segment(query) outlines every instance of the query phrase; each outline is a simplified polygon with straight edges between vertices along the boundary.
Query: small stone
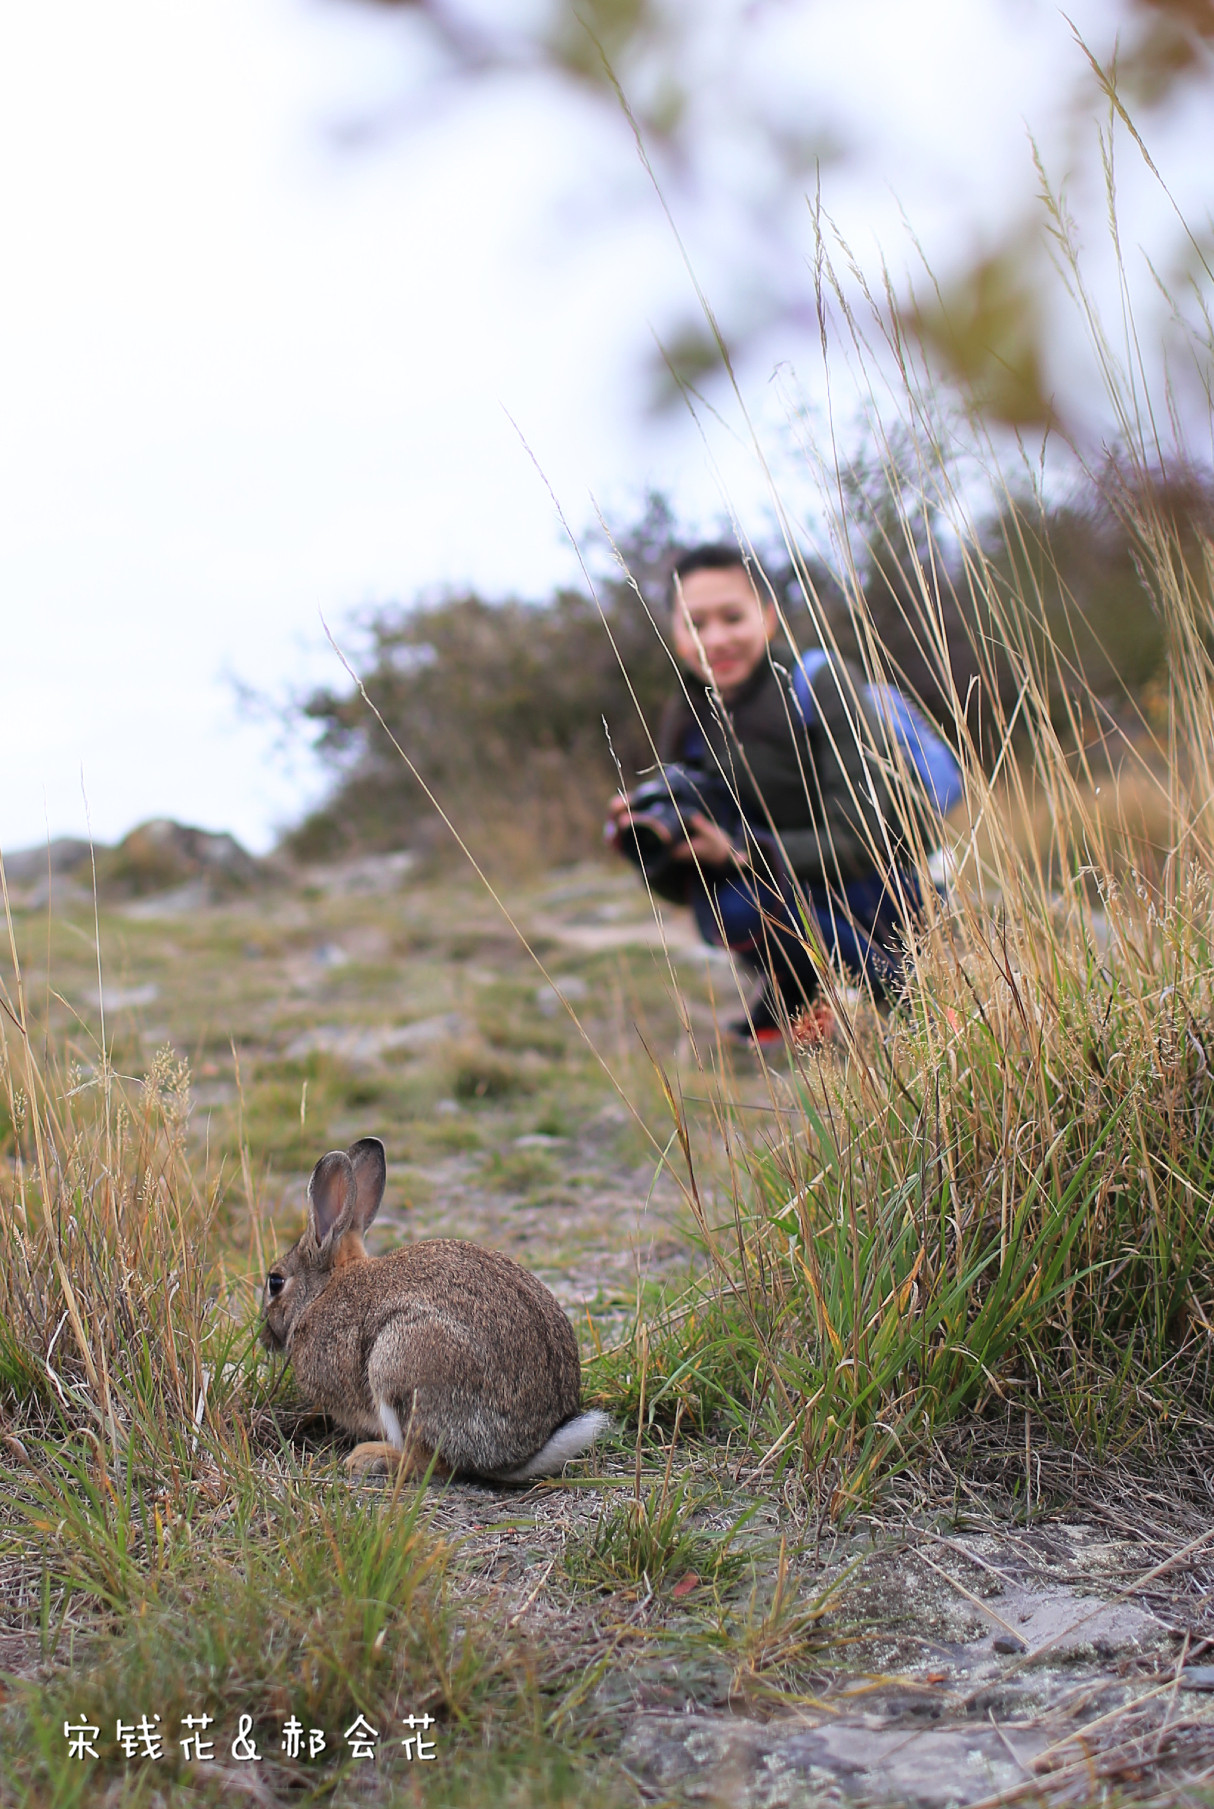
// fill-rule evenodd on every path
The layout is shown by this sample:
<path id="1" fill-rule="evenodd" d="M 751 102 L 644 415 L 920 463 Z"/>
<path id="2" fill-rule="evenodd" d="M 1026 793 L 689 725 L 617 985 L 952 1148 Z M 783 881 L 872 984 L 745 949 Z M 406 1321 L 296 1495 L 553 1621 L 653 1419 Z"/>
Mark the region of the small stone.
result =
<path id="1" fill-rule="evenodd" d="M 313 953 L 313 959 L 320 966 L 331 969 L 349 964 L 350 956 L 339 944 L 332 942 L 323 942 L 316 947 Z"/>
<path id="2" fill-rule="evenodd" d="M 1182 1668 L 1180 1676 L 1180 1687 L 1188 1690 L 1205 1691 L 1214 1691 L 1214 1665 L 1205 1664 L 1203 1665 L 1189 1665 Z"/>
<path id="3" fill-rule="evenodd" d="M 577 975 L 554 976 L 554 982 L 537 988 L 534 996 L 541 1015 L 548 1017 L 554 1017 L 564 1010 L 564 1001 L 572 1003 L 585 999 L 589 990 L 587 983 Z"/>

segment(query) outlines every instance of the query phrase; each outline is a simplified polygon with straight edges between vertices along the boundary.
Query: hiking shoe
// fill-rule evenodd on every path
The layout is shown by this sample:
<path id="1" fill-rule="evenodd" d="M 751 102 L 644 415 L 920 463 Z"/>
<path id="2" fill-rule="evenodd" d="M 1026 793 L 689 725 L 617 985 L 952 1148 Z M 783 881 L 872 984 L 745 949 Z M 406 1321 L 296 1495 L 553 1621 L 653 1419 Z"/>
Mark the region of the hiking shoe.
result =
<path id="1" fill-rule="evenodd" d="M 770 992 L 765 988 L 747 1015 L 728 1024 L 725 1029 L 728 1039 L 739 1046 L 760 1049 L 778 1046 L 784 1041 L 784 1031 L 774 1009 Z"/>
<path id="2" fill-rule="evenodd" d="M 795 1050 L 806 1050 L 820 1047 L 835 1036 L 837 1022 L 831 1006 L 824 1000 L 818 1000 L 780 1016 L 776 1013 L 770 993 L 764 990 L 747 1018 L 736 1020 L 726 1027 L 730 1039 L 743 1046 L 762 1049 L 777 1046 L 787 1040 Z"/>
<path id="3" fill-rule="evenodd" d="M 744 1020 L 737 1020 L 726 1026 L 727 1039 L 737 1047 L 758 1051 L 782 1047 L 785 1040 L 784 1033 L 776 1026 L 753 1027 Z"/>

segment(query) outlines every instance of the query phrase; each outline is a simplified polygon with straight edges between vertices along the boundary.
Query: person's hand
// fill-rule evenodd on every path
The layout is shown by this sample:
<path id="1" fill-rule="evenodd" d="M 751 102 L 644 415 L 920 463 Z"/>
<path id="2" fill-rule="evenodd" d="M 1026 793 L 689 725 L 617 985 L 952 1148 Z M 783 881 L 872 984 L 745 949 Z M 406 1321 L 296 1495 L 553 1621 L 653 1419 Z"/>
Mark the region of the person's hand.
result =
<path id="1" fill-rule="evenodd" d="M 604 838 L 619 851 L 621 833 L 631 823 L 631 811 L 628 798 L 622 794 L 617 794 L 611 800 L 608 807 L 607 820 L 604 831 Z"/>
<path id="2" fill-rule="evenodd" d="M 745 856 L 718 825 L 701 814 L 692 814 L 687 817 L 688 838 L 673 851 L 673 858 L 680 861 L 698 860 L 702 866 L 712 869 L 734 865 L 740 868 L 745 865 Z"/>

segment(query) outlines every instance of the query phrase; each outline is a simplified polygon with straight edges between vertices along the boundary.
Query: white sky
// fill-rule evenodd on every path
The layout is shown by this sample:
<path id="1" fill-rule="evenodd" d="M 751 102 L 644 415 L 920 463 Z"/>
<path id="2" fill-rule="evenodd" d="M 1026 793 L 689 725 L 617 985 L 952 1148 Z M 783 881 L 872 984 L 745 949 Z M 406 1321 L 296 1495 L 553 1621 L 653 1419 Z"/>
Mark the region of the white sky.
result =
<path id="1" fill-rule="evenodd" d="M 626 126 L 533 84 L 482 88 L 473 102 L 435 109 L 396 15 L 308 0 L 15 0 L 0 12 L 0 496 L 0 578 L 5 680 L 0 729 L 0 848 L 85 829 L 108 841 L 153 814 L 230 830 L 260 850 L 318 794 L 319 777 L 303 757 L 284 764 L 269 726 L 240 720 L 228 674 L 272 694 L 342 676 L 319 628 L 321 611 L 339 634 L 357 608 L 447 582 L 533 595 L 576 573 L 547 483 L 579 530 L 593 517 L 593 498 L 623 521 L 649 484 L 668 488 L 687 515 L 711 527 L 725 490 L 742 515 L 756 518 L 766 492 L 756 462 L 724 432 L 644 420 L 637 372 L 650 337 L 691 294 L 674 245 L 636 164 Z M 1032 194 L 1025 120 L 1065 159 L 1057 101 L 1080 67 L 1062 16 L 1040 0 L 786 0 L 745 68 L 704 69 L 704 105 L 737 88 L 851 141 L 853 158 L 825 172 L 825 198 L 857 243 L 907 261 L 900 203 L 944 269 Z M 722 135 L 720 232 L 707 209 L 688 221 L 696 267 L 712 293 L 738 254 L 736 174 L 746 151 Z M 1214 160 L 1209 106 L 1177 110 L 1162 147 L 1182 202 L 1197 201 Z M 765 369 L 753 371 L 749 400 L 776 440 L 779 408 Z M 1126 189 L 1148 220 L 1167 211 L 1134 173 Z M 814 395 L 810 346 L 784 352 Z M 1089 0 L 1071 12 L 1107 27 L 1109 0 Z"/>

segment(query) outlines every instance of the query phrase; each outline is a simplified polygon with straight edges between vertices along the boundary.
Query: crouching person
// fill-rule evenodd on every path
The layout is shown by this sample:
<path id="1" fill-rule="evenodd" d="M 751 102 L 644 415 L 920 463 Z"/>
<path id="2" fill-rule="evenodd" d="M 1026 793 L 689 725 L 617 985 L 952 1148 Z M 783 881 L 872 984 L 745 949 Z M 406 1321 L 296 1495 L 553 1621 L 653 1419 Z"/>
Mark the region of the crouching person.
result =
<path id="1" fill-rule="evenodd" d="M 683 555 L 675 565 L 670 597 L 672 646 L 686 673 L 685 692 L 667 707 L 657 741 L 664 770 L 628 797 L 616 796 L 610 807 L 607 836 L 642 868 L 653 890 L 665 899 L 689 905 L 704 941 L 729 947 L 763 978 L 763 988 L 744 1019 L 728 1027 L 737 1040 L 762 1046 L 792 1032 L 799 1042 L 822 1040 L 834 1022 L 822 988 L 823 956 L 885 1003 L 900 991 L 906 930 L 923 906 L 904 833 L 907 805 L 893 798 L 896 769 L 863 679 L 837 657 L 816 653 L 790 673 L 771 658 L 777 619 L 774 606 L 761 598 L 736 548 L 707 544 Z"/>

